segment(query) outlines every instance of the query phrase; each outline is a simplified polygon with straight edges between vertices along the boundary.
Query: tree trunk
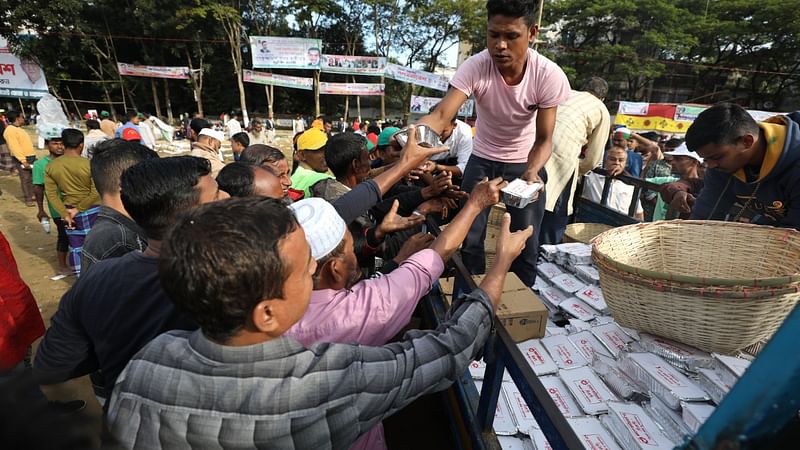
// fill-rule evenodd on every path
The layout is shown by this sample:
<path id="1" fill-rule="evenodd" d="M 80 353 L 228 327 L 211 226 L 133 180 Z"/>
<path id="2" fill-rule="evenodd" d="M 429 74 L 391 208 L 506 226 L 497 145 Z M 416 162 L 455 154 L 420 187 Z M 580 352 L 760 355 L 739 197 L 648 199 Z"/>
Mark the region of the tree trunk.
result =
<path id="1" fill-rule="evenodd" d="M 116 110 L 111 98 L 107 85 L 105 81 L 104 73 L 102 63 L 99 55 L 100 54 L 96 55 L 97 61 L 97 69 L 91 69 L 98 77 L 100 81 L 109 110 L 113 119 L 116 119 Z M 90 68 L 91 68 L 91 64 L 87 64 Z"/>
<path id="2" fill-rule="evenodd" d="M 110 93 L 105 83 L 102 84 L 105 98 L 105 99 L 109 107 L 109 110 L 112 116 L 112 118 L 116 118 L 116 111 L 114 105 L 110 96 Z"/>
<path id="3" fill-rule="evenodd" d="M 169 88 L 168 79 L 163 79 L 164 83 L 165 102 L 166 104 L 168 123 L 173 124 L 173 113 L 171 105 L 171 100 Z"/>
<path id="4" fill-rule="evenodd" d="M 361 111 L 360 96 L 356 96 L 357 108 L 357 117 L 359 122 L 362 122 Z"/>
<path id="5" fill-rule="evenodd" d="M 347 123 L 349 115 L 349 96 L 346 96 L 345 99 L 344 112 L 342 117 L 344 118 L 345 123 Z"/>
<path id="6" fill-rule="evenodd" d="M 265 91 L 267 96 L 268 102 L 268 113 L 267 118 L 274 119 L 273 115 L 274 115 L 273 107 L 274 101 L 274 85 L 265 85 Z"/>
<path id="7" fill-rule="evenodd" d="M 133 93 L 130 88 L 126 85 L 125 88 L 126 93 L 127 91 L 127 96 L 132 109 L 138 111 L 138 108 L 135 101 L 135 97 Z"/>
<path id="8" fill-rule="evenodd" d="M 80 110 L 75 100 L 71 91 L 70 87 L 67 84 L 67 92 L 69 95 L 77 114 L 78 114 L 78 117 L 81 117 Z"/>
<path id="9" fill-rule="evenodd" d="M 194 90 L 194 94 L 198 112 L 202 118 L 203 116 L 204 118 L 204 110 L 202 98 L 202 85 L 198 86 L 196 85 Z"/>
<path id="10" fill-rule="evenodd" d="M 61 96 L 53 84 L 52 86 L 51 84 L 50 88 L 55 96 L 58 98 L 61 104 L 64 111 L 68 113 L 68 108 L 66 103 L 62 96 Z"/>
<path id="11" fill-rule="evenodd" d="M 127 109 L 128 109 L 127 105 L 125 89 L 124 82 L 121 76 L 119 76 L 120 89 L 121 91 L 123 106 L 123 115 L 126 114 Z"/>
<path id="12" fill-rule="evenodd" d="M 317 69 L 314 72 L 314 86 L 315 108 L 315 118 L 321 114 L 320 109 L 320 96 L 319 91 L 320 73 Z"/>
<path id="13" fill-rule="evenodd" d="M 241 68 L 237 74 L 237 83 L 239 91 L 240 103 L 242 111 L 242 117 L 246 127 L 249 122 L 249 116 L 247 110 L 245 94 L 245 90 L 242 77 L 242 73 Z"/>
<path id="14" fill-rule="evenodd" d="M 202 99 L 203 75 L 203 64 L 204 54 L 200 51 L 200 68 L 195 72 L 190 53 L 187 47 L 185 50 L 190 71 L 190 75 L 192 84 L 194 99 L 196 103 L 198 113 L 202 118 L 204 115 Z"/>
<path id="15" fill-rule="evenodd" d="M 157 90 L 155 78 L 150 78 L 155 111 L 156 116 L 160 118 L 162 117 L 159 98 L 157 92 Z"/>
<path id="16" fill-rule="evenodd" d="M 384 121 L 386 116 L 385 111 L 385 95 L 380 97 L 381 120 Z M 380 83 L 385 83 L 385 77 L 381 75 Z"/>
<path id="17" fill-rule="evenodd" d="M 407 123 L 410 115 L 410 106 L 411 96 L 413 95 L 414 85 L 409 84 L 406 93 L 403 104 L 403 123 Z"/>

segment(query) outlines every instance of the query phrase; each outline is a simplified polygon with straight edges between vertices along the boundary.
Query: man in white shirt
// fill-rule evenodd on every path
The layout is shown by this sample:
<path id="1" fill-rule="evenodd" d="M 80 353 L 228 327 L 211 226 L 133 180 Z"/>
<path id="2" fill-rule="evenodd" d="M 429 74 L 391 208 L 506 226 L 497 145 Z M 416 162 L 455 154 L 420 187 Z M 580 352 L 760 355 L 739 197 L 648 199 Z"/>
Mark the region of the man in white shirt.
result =
<path id="1" fill-rule="evenodd" d="M 138 114 L 140 120 L 139 125 L 140 133 L 142 137 L 142 144 L 151 149 L 151 150 L 155 149 L 155 145 L 156 139 L 152 124 L 149 120 L 150 115 Z"/>
<path id="2" fill-rule="evenodd" d="M 267 133 L 264 129 L 264 123 L 259 119 L 254 119 L 249 123 L 251 124 L 250 131 L 247 133 L 250 141 L 250 145 L 261 144 L 267 144 Z"/>
<path id="3" fill-rule="evenodd" d="M 611 186 L 608 198 L 608 207 L 621 213 L 627 215 L 633 199 L 634 187 L 614 178 L 611 182 Z M 601 202 L 602 195 L 606 177 L 592 172 L 590 172 L 584 176 L 582 197 L 597 203 Z M 627 162 L 627 151 L 624 147 L 613 146 L 607 153 L 604 165 L 604 169 L 610 173 L 628 173 L 622 172 Z M 634 218 L 640 221 L 644 220 L 643 209 L 640 200 L 636 198 L 636 205 Z"/>
<path id="4" fill-rule="evenodd" d="M 472 131 L 469 125 L 454 116 L 448 126 L 443 129 L 440 135 L 441 141 L 445 146 L 449 147 L 449 151 L 430 157 L 434 165 L 430 168 L 434 171 L 447 171 L 452 173 L 454 177 L 461 178 L 472 151 L 473 145 Z M 438 104 L 429 109 L 432 113 L 438 105 Z"/>
<path id="5" fill-rule="evenodd" d="M 242 132 L 242 128 L 241 123 L 237 120 L 238 114 L 236 113 L 232 113 L 231 118 L 226 124 L 228 132 L 229 139 L 234 135 Z"/>
<path id="6" fill-rule="evenodd" d="M 266 118 L 264 125 L 266 132 L 266 136 L 267 144 L 271 144 L 274 143 L 276 133 L 276 129 L 274 120 L 272 116 Z"/>
<path id="7" fill-rule="evenodd" d="M 293 129 L 293 136 L 304 131 L 305 131 L 305 123 L 300 115 L 298 114 L 292 123 Z"/>

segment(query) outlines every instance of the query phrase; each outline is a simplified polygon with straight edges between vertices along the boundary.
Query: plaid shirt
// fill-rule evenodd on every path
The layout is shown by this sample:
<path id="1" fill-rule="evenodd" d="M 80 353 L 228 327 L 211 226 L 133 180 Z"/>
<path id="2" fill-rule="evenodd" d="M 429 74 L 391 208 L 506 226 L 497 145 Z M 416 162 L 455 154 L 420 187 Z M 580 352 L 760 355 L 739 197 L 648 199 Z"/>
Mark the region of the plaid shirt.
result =
<path id="1" fill-rule="evenodd" d="M 316 344 L 307 349 L 293 339 L 285 336 L 253 346 L 235 347 L 219 345 L 205 338 L 201 331 L 189 332 L 172 331 L 158 337 L 139 352 L 118 377 L 108 412 L 108 422 L 111 432 L 124 448 L 250 448 L 313 449 L 348 448 L 360 435 L 422 395 L 445 389 L 458 378 L 481 349 L 492 326 L 491 302 L 483 291 L 477 290 L 453 305 L 451 320 L 435 331 L 410 331 L 402 342 L 376 347 L 336 344 Z"/>

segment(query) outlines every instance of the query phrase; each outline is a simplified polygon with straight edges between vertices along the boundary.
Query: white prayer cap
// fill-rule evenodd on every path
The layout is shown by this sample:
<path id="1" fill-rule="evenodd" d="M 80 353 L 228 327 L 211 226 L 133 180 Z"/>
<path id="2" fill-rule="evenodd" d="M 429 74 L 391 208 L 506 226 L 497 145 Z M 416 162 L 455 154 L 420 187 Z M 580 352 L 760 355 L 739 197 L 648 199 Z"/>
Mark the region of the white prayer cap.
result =
<path id="1" fill-rule="evenodd" d="M 332 205 L 324 199 L 318 198 L 307 198 L 296 202 L 290 205 L 300 225 L 303 229 L 313 257 L 316 261 L 330 254 L 343 241 L 346 230 L 346 224 Z"/>
<path id="2" fill-rule="evenodd" d="M 702 164 L 703 162 L 703 158 L 699 156 L 696 152 L 689 150 L 685 143 L 681 143 L 675 150 L 666 152 L 664 152 L 664 155 L 669 156 L 684 156 L 692 158 L 696 160 Z"/>
<path id="3" fill-rule="evenodd" d="M 219 141 L 220 143 L 224 141 L 224 133 L 220 131 L 217 131 L 211 128 L 205 128 L 200 131 L 199 136 L 208 136 Z"/>

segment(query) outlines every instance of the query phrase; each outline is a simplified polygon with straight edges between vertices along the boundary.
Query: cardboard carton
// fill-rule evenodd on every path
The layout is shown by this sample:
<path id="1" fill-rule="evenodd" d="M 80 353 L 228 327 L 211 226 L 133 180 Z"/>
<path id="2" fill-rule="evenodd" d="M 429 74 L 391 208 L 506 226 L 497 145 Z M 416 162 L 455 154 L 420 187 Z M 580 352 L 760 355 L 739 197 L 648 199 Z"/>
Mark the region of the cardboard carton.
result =
<path id="1" fill-rule="evenodd" d="M 538 296 L 513 273 L 508 273 L 504 285 L 501 303 L 496 311 L 496 315 L 514 341 L 518 343 L 531 339 L 544 338 L 548 315 L 548 311 Z M 446 302 L 450 302 L 453 290 L 454 278 L 440 278 L 440 284 L 442 292 L 445 296 Z M 479 285 L 484 275 L 477 275 L 472 278 Z"/>

